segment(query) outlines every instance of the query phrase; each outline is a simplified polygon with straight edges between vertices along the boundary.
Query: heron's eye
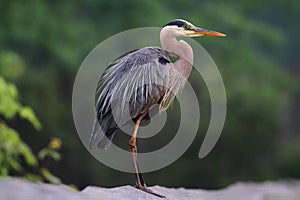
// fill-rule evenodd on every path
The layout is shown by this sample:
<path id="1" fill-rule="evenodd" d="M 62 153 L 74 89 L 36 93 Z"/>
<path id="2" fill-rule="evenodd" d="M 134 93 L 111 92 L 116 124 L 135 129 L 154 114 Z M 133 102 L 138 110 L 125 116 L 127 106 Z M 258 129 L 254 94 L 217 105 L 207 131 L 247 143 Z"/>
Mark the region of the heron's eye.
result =
<path id="1" fill-rule="evenodd" d="M 183 29 L 190 30 L 191 30 L 191 26 L 189 24 L 185 24 L 183 27 L 185 28 Z"/>

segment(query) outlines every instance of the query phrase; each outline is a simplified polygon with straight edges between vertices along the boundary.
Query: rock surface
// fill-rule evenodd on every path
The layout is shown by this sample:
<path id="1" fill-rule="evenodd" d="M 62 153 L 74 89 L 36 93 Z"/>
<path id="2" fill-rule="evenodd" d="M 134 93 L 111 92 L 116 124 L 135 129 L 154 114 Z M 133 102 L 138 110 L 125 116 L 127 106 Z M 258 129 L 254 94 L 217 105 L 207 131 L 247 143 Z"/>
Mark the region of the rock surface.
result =
<path id="1" fill-rule="evenodd" d="M 105 188 L 90 186 L 81 191 L 77 191 L 65 185 L 55 185 L 39 183 L 33 183 L 22 179 L 14 178 L 5 178 L 0 180 L 0 200 L 70 200 L 130 200 L 138 199 L 149 200 L 157 200 L 162 199 L 140 191 L 130 186 L 124 186 L 113 188 Z M 211 190 L 175 188 L 169 188 L 158 186 L 151 187 L 152 190 L 158 193 L 165 195 L 166 199 L 179 200 L 241 200 L 300 200 L 300 181 L 279 181 L 277 182 L 251 183 L 237 183 L 220 190 Z"/>

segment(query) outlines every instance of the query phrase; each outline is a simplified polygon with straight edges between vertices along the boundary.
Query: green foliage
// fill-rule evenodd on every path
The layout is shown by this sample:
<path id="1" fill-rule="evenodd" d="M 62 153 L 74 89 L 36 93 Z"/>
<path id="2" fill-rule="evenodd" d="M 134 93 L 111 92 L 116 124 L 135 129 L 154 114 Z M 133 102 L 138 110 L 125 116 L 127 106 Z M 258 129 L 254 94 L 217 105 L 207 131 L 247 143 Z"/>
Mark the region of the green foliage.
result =
<path id="1" fill-rule="evenodd" d="M 41 181 L 46 180 L 52 183 L 56 184 L 60 183 L 60 179 L 57 178 L 50 173 L 50 171 L 45 168 L 41 168 L 40 171 L 41 175 L 37 175 L 29 173 L 24 171 L 23 162 L 25 162 L 26 166 L 35 168 L 39 169 L 39 161 L 43 161 L 48 157 L 52 158 L 57 161 L 60 160 L 60 154 L 56 151 L 61 147 L 61 142 L 58 138 L 54 138 L 50 143 L 48 147 L 43 148 L 38 154 L 38 159 L 32 151 L 32 150 L 20 137 L 18 132 L 7 125 L 5 121 L 13 118 L 18 115 L 21 119 L 25 119 L 31 124 L 33 125 L 36 130 L 41 130 L 42 126 L 31 108 L 27 106 L 23 106 L 18 100 L 18 92 L 14 84 L 6 82 L 0 75 L 0 114 L 3 116 L 5 120 L 0 120 L 0 176 L 8 176 L 13 170 L 21 174 L 26 178 L 33 181 Z"/>
<path id="2" fill-rule="evenodd" d="M 21 140 L 17 132 L 14 130 L 8 127 L 3 123 L 0 123 L 0 144 L 1 148 L 0 155 L 0 176 L 7 176 L 10 170 L 13 169 L 17 171 L 21 172 L 23 168 L 22 168 L 20 160 L 22 156 L 24 158 L 26 163 L 31 166 L 35 166 L 37 165 L 37 161 L 35 157 L 30 148 L 28 145 Z"/>
<path id="3" fill-rule="evenodd" d="M 41 168 L 41 169 L 40 171 L 44 178 L 48 181 L 53 184 L 60 184 L 61 182 L 61 180 L 52 174 L 49 170 L 45 168 Z"/>
<path id="4" fill-rule="evenodd" d="M 61 140 L 57 138 L 52 138 L 52 139 L 50 143 L 47 148 L 43 148 L 43 149 L 39 151 L 38 156 L 39 159 L 42 160 L 46 159 L 48 157 L 52 158 L 56 161 L 59 161 L 61 159 L 61 155 L 56 151 L 61 148 Z"/>
<path id="5" fill-rule="evenodd" d="M 37 160 L 35 156 L 32 152 L 30 147 L 20 139 L 19 135 L 17 131 L 7 126 L 4 121 L 0 121 L 0 175 L 7 176 L 9 171 L 12 169 L 21 172 L 23 169 L 21 165 L 21 157 L 25 159 L 26 164 L 30 166 L 37 166 Z M 6 118 L 6 119 L 10 119 L 18 115 L 27 120 L 34 125 L 36 129 L 40 129 L 41 125 L 31 108 L 22 106 L 17 100 L 18 94 L 16 87 L 12 84 L 6 82 L 0 75 L 0 114 Z"/>
<path id="6" fill-rule="evenodd" d="M 7 84 L 3 78 L 1 76 L 0 78 L 0 93 L 1 97 L 0 102 L 0 113 L 5 116 L 4 117 L 8 118 L 12 118 L 20 109 L 20 104 L 16 101 L 17 95 L 17 91 L 16 87 L 12 84 Z"/>
<path id="7" fill-rule="evenodd" d="M 19 114 L 22 119 L 25 119 L 31 122 L 34 127 L 38 130 L 40 130 L 42 127 L 40 123 L 34 114 L 32 109 L 29 107 L 24 107 L 20 109 Z"/>

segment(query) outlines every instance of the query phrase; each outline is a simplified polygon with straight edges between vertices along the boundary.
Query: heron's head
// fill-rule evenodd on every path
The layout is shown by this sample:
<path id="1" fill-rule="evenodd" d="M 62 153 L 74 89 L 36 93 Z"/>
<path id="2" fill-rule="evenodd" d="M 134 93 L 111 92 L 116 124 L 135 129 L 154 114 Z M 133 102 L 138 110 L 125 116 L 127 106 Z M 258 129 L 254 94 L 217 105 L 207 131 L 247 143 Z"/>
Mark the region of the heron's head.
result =
<path id="1" fill-rule="evenodd" d="M 164 28 L 168 28 L 170 30 L 174 32 L 175 36 L 196 37 L 201 36 L 226 36 L 225 34 L 214 31 L 209 30 L 197 27 L 192 24 L 191 23 L 181 19 L 176 19 L 174 20 L 173 20 L 164 26 Z"/>

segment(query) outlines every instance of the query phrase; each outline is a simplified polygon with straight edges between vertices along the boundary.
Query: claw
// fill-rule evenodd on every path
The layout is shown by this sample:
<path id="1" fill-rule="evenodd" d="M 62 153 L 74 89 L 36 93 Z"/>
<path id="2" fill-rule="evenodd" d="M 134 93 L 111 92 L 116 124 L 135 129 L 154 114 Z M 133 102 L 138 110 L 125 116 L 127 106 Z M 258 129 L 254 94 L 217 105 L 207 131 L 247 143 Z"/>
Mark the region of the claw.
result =
<path id="1" fill-rule="evenodd" d="M 156 196 L 162 198 L 166 198 L 164 195 L 158 194 L 154 192 L 146 187 L 141 185 L 137 185 L 134 187 L 145 192 Z"/>

